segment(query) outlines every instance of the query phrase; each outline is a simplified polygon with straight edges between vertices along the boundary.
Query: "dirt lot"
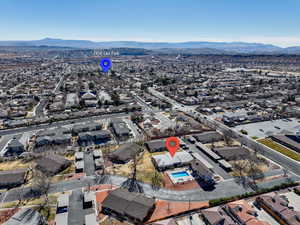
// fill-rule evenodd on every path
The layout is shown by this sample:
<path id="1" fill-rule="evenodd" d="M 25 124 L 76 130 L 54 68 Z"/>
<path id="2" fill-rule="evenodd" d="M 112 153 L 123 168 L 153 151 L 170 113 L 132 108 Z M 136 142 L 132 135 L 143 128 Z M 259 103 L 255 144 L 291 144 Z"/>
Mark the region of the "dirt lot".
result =
<path id="1" fill-rule="evenodd" d="M 25 163 L 21 160 L 16 160 L 14 161 L 1 162 L 0 165 L 0 171 L 8 170 L 25 169 L 29 168 L 29 167 L 31 164 L 31 162 L 27 162 Z"/>
<path id="2" fill-rule="evenodd" d="M 240 165 L 245 165 L 243 166 L 244 168 L 242 174 L 246 176 L 247 176 L 250 169 L 250 166 L 248 162 L 247 164 L 247 160 L 239 160 L 237 161 L 230 161 L 229 163 L 232 165 L 234 165 L 234 163 L 238 163 Z M 270 170 L 269 164 L 268 166 L 266 163 L 262 162 L 258 164 L 257 167 L 261 172 L 266 172 Z M 240 175 L 238 171 L 234 171 L 230 173 L 232 174 L 231 175 L 235 176 L 239 176 Z"/>
<path id="3" fill-rule="evenodd" d="M 155 171 L 155 168 L 151 160 L 151 155 L 148 151 L 144 151 L 143 156 L 142 154 L 141 158 L 138 163 L 137 170 L 137 179 L 144 182 L 149 183 L 151 183 L 151 180 Z M 129 163 L 125 164 L 114 164 L 114 168 L 113 166 L 108 167 L 107 170 L 110 173 L 112 173 L 124 176 L 129 176 L 131 173 L 131 168 L 132 162 L 130 161 Z"/>

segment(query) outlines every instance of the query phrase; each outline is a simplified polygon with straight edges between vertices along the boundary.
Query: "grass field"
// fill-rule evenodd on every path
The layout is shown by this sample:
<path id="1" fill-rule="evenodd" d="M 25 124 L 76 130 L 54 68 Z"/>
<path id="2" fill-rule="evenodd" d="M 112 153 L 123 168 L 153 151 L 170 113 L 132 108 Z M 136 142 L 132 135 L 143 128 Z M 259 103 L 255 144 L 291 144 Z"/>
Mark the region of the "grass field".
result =
<path id="1" fill-rule="evenodd" d="M 300 162 L 300 154 L 296 153 L 296 152 L 285 147 L 269 139 L 259 139 L 261 140 L 256 140 L 259 142 L 279 152 L 295 160 Z"/>

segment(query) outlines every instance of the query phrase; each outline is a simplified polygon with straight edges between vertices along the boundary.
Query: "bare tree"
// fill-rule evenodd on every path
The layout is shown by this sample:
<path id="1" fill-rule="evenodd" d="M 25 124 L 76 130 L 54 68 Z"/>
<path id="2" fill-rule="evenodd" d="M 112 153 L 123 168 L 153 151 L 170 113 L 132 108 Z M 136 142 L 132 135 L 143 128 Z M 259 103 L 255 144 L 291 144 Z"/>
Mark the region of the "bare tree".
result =
<path id="1" fill-rule="evenodd" d="M 233 164 L 233 165 L 234 172 L 235 170 L 238 174 L 240 178 L 244 177 L 244 174 L 245 170 L 247 167 L 248 162 L 244 160 L 240 160 L 236 159 Z"/>
<path id="2" fill-rule="evenodd" d="M 137 180 L 137 165 L 138 165 L 140 160 L 142 159 L 144 151 L 142 153 L 133 155 L 133 158 L 131 166 L 131 171 L 132 169 L 131 175 L 126 181 L 122 183 L 122 187 L 126 188 L 131 192 L 138 192 L 142 193 L 143 192 L 143 188 L 142 187 Z"/>
<path id="3" fill-rule="evenodd" d="M 23 205 L 23 199 L 24 201 L 23 196 L 23 187 L 19 187 L 21 188 L 15 189 L 17 193 L 18 201 L 17 205 L 14 207 L 17 208 L 22 205 Z"/>
<path id="4" fill-rule="evenodd" d="M 49 201 L 48 196 L 48 194 L 50 187 L 51 182 L 50 179 L 47 174 L 41 171 L 36 169 L 33 174 L 33 182 L 36 189 L 41 196 L 44 196 L 45 201 L 45 205 L 47 205 Z"/>
<path id="5" fill-rule="evenodd" d="M 215 147 L 215 139 L 213 138 L 211 138 L 211 149 L 213 150 Z"/>
<path id="6" fill-rule="evenodd" d="M 225 134 L 224 133 L 223 138 L 225 143 L 230 146 L 233 144 L 233 141 L 231 137 Z"/>
<path id="7" fill-rule="evenodd" d="M 248 174 L 252 179 L 255 185 L 257 179 L 261 178 L 263 177 L 263 173 L 259 166 L 260 161 L 259 160 L 256 155 L 250 155 L 247 160 L 248 162 L 248 168 L 249 166 Z"/>

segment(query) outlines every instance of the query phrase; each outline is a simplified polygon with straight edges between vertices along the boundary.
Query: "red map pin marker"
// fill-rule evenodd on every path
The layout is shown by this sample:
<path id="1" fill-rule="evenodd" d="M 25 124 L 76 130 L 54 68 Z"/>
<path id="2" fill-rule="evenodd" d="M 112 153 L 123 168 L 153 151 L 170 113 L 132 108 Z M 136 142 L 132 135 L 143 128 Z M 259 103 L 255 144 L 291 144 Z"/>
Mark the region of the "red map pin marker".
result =
<path id="1" fill-rule="evenodd" d="M 176 152 L 179 148 L 180 146 L 180 142 L 178 138 L 176 137 L 171 137 L 167 138 L 165 143 L 166 147 L 168 150 L 171 156 L 174 157 L 174 156 Z"/>

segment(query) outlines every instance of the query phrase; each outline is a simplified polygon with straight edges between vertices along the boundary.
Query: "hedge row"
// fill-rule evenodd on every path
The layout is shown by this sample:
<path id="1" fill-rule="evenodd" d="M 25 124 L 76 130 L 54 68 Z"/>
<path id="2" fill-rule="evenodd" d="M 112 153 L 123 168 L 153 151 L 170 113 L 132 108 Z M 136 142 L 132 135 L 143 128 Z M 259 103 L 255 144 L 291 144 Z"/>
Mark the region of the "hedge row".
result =
<path id="1" fill-rule="evenodd" d="M 297 183 L 293 182 L 288 182 L 286 183 L 282 183 L 281 185 L 277 185 L 271 188 L 264 188 L 259 190 L 255 192 L 247 192 L 241 195 L 233 196 L 225 198 L 214 199 L 209 201 L 209 206 L 211 207 L 219 205 L 228 203 L 229 202 L 234 201 L 245 198 L 251 197 L 269 192 L 276 191 L 290 187 L 293 187 L 298 185 Z"/>

